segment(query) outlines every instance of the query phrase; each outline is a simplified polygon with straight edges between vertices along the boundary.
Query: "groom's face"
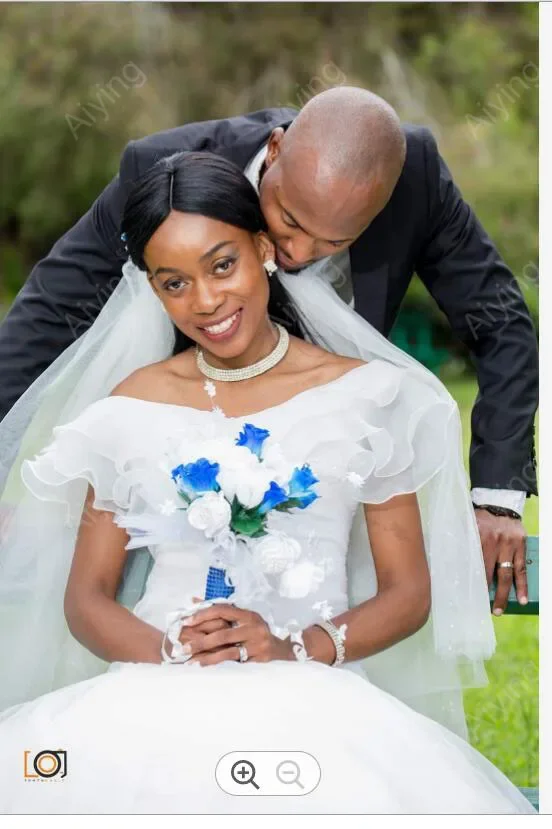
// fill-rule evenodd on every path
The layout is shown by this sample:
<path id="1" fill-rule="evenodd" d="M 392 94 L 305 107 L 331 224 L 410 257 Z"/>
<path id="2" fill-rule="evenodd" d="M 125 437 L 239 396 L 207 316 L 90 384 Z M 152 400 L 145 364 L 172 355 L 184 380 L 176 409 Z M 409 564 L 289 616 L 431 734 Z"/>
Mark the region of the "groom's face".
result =
<path id="1" fill-rule="evenodd" d="M 385 183 L 375 177 L 370 182 L 334 177 L 314 151 L 294 150 L 287 152 L 283 149 L 284 133 L 280 128 L 273 132 L 269 141 L 267 156 L 260 186 L 260 202 L 269 230 L 270 237 L 275 246 L 277 262 L 285 270 L 298 270 L 321 258 L 335 254 L 351 245 L 366 229 L 374 218 L 383 208 L 389 197 Z"/>

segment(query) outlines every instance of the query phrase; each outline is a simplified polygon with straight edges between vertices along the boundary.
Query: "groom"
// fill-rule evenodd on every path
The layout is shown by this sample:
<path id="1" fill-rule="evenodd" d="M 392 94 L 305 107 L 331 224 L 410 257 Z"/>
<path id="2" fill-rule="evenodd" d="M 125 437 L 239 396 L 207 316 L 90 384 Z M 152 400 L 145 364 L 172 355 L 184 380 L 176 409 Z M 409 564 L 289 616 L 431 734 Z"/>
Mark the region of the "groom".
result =
<path id="1" fill-rule="evenodd" d="M 535 333 L 519 287 L 455 185 L 430 132 L 421 126 L 401 125 L 394 110 L 379 97 L 361 88 L 340 87 L 318 94 L 302 110 L 270 109 L 223 120 L 189 124 L 129 142 L 122 156 L 120 170 L 88 211 L 34 268 L 0 328 L 0 419 L 47 366 L 91 325 L 120 278 L 126 255 L 120 239 L 120 222 L 126 198 L 136 179 L 160 158 L 182 150 L 201 150 L 221 154 L 241 167 L 257 189 L 282 269 L 297 271 L 313 261 L 327 257 L 327 275 L 343 298 L 384 335 L 389 334 L 413 274 L 417 273 L 450 322 L 453 331 L 468 348 L 476 368 L 480 392 L 473 408 L 470 472 L 488 579 L 496 572 L 499 586 L 493 610 L 499 614 L 505 606 L 514 575 L 519 600 L 526 598 L 525 535 L 521 519 L 526 494 L 535 494 L 534 416 L 537 403 L 537 354 Z"/>

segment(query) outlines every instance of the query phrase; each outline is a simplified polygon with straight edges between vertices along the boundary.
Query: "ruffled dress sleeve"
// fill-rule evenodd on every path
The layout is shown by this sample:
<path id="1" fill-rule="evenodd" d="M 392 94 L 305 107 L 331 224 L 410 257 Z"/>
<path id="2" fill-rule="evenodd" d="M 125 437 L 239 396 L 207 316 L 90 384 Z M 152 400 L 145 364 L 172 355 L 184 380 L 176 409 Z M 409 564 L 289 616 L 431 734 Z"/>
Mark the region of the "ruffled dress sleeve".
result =
<path id="1" fill-rule="evenodd" d="M 0 709 L 21 701 L 28 700 L 67 684 L 87 679 L 107 669 L 108 664 L 91 652 L 72 636 L 64 615 L 64 595 L 73 558 L 88 485 L 95 489 L 94 507 L 116 513 L 124 512 L 135 499 L 135 481 L 138 476 L 144 440 L 142 424 L 129 420 L 136 408 L 117 396 L 96 400 L 71 421 L 56 427 L 49 443 L 36 454 L 28 446 L 21 449 L 23 460 L 18 469 L 19 492 L 6 523 L 0 529 L 0 664 L 9 667 L 9 682 L 0 683 Z M 122 581 L 126 594 L 119 593 L 118 601 L 130 607 L 134 604 L 134 562 L 130 562 Z"/>
<path id="2" fill-rule="evenodd" d="M 381 503 L 398 494 L 418 491 L 444 466 L 458 413 L 455 402 L 437 380 L 431 378 L 425 384 L 418 374 L 378 359 L 350 371 L 334 382 L 322 388 L 316 400 L 316 417 L 301 417 L 295 422 L 285 440 L 290 449 L 308 455 L 313 469 L 324 476 L 344 485 L 353 500 L 369 503 Z"/>
<path id="3" fill-rule="evenodd" d="M 73 523 L 80 519 L 88 485 L 94 488 L 94 508 L 114 512 L 123 512 L 129 508 L 133 493 L 132 486 L 143 450 L 131 428 L 125 428 L 124 414 L 117 397 L 107 397 L 92 403 L 70 422 L 54 428 L 52 441 L 31 459 L 23 461 L 21 468 L 21 477 L 26 488 L 41 501 L 58 502 L 65 505 L 66 521 Z"/>

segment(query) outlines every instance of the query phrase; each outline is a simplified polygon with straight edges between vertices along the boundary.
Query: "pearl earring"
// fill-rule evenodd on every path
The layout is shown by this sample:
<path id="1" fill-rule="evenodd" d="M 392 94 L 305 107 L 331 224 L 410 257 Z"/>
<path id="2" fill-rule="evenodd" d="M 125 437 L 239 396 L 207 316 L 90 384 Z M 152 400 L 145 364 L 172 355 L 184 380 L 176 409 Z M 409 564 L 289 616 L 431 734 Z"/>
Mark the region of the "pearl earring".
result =
<path id="1" fill-rule="evenodd" d="M 269 278 L 277 271 L 277 266 L 273 259 L 268 260 L 264 262 L 264 267 L 266 271 Z"/>

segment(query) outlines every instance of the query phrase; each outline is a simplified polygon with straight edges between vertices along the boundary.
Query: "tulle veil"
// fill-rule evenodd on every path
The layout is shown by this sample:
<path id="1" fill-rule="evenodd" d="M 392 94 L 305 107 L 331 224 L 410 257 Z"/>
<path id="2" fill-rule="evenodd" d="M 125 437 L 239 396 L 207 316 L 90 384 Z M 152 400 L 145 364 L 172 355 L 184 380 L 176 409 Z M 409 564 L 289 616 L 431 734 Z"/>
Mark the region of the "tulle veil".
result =
<path id="1" fill-rule="evenodd" d="M 26 462 L 50 444 L 58 427 L 73 420 L 90 404 L 109 395 L 113 388 L 136 369 L 171 356 L 175 341 L 174 327 L 145 276 L 129 259 L 123 266 L 123 276 L 94 323 L 31 386 L 0 423 L 0 663 L 3 679 L 0 688 L 0 711 L 70 683 L 85 680 L 107 670 L 108 664 L 90 653 L 70 635 L 63 614 L 63 596 L 86 494 L 86 481 L 70 490 L 70 503 L 58 500 L 54 483 L 48 501 L 37 498 L 25 487 L 22 475 Z M 358 666 L 371 682 L 466 737 L 461 689 L 487 684 L 484 661 L 492 655 L 495 644 L 480 543 L 461 455 L 461 428 L 457 406 L 441 382 L 421 365 L 393 345 L 342 301 L 326 281 L 323 260 L 297 275 L 278 273 L 300 322 L 306 320 L 309 337 L 330 351 L 368 361 L 378 358 L 406 370 L 449 407 L 448 432 L 440 467 L 418 494 L 432 584 L 432 610 L 429 622 L 419 632 L 384 652 L 360 661 Z M 352 530 L 348 555 L 349 598 L 351 607 L 376 594 L 377 583 L 365 524 L 360 506 Z M 147 549 L 130 552 L 117 599 L 131 608 L 140 596 L 152 562 Z"/>

